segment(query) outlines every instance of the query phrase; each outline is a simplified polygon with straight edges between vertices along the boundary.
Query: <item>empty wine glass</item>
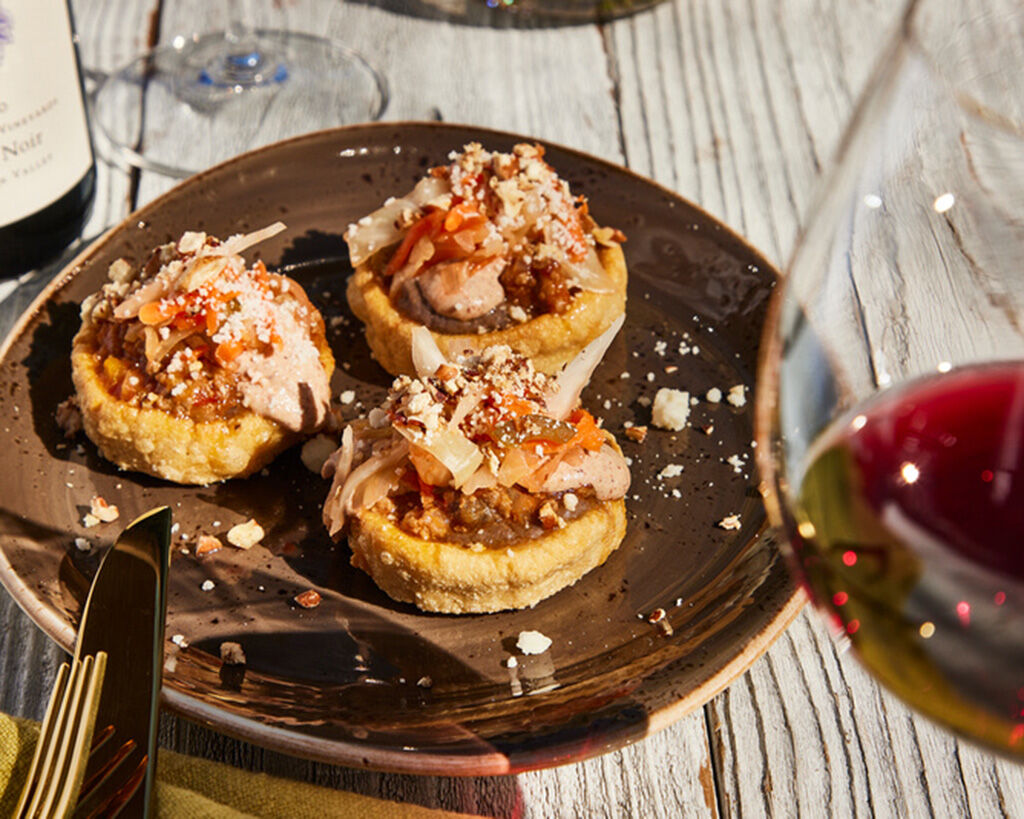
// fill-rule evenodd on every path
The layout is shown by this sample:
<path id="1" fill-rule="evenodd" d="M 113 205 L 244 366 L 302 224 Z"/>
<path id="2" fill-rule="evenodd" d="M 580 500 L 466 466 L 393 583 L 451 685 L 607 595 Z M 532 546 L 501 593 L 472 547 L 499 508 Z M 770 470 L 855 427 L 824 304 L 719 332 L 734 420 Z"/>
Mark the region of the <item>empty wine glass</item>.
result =
<path id="1" fill-rule="evenodd" d="M 140 55 L 102 79 L 94 95 L 93 118 L 115 156 L 126 164 L 182 178 L 245 150 L 308 131 L 377 119 L 387 104 L 387 88 L 383 77 L 359 54 L 336 40 L 301 32 L 251 28 L 245 21 L 254 19 L 248 3 L 229 3 L 230 26 L 225 30 L 201 35 L 177 36 L 169 43 Z"/>
<path id="2" fill-rule="evenodd" d="M 791 564 L 815 601 L 860 660 L 891 690 L 932 718 L 1003 753 L 1024 760 L 1024 247 L 1024 97 L 1018 88 L 1024 67 L 1024 9 L 1017 0 L 975 0 L 957 5 L 921 0 L 911 3 L 897 39 L 874 75 L 793 257 L 764 338 L 757 407 L 758 451 L 770 516 L 788 535 Z"/>

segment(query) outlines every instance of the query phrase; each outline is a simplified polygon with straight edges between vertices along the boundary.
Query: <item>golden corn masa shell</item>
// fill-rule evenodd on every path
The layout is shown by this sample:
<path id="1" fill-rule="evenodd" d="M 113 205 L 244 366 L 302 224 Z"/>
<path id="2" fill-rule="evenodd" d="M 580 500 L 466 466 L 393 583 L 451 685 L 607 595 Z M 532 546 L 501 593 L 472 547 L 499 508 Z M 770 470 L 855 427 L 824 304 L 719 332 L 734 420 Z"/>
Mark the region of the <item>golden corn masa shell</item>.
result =
<path id="1" fill-rule="evenodd" d="M 85 431 L 104 457 L 123 469 L 141 472 L 181 484 L 203 485 L 252 474 L 268 464 L 281 452 L 303 437 L 272 420 L 244 408 L 231 418 L 202 422 L 176 417 L 156 408 L 139 408 L 112 396 L 103 385 L 100 375 L 102 361 L 95 353 L 94 334 L 87 324 L 75 335 L 72 347 L 72 375 Z M 321 361 L 330 376 L 334 367 L 333 355 L 324 340 L 317 343 Z"/>
<path id="2" fill-rule="evenodd" d="M 624 254 L 618 244 L 598 245 L 599 259 L 616 287 L 611 293 L 581 292 L 574 297 L 566 311 L 560 314 L 544 314 L 526 322 L 488 333 L 458 334 L 432 333 L 441 352 L 451 359 L 467 350 L 480 350 L 490 345 L 505 344 L 530 359 L 537 370 L 550 374 L 556 372 L 606 329 L 625 309 L 627 272 Z M 364 264 L 357 268 L 347 285 L 347 298 L 353 313 L 365 323 L 368 344 L 376 360 L 392 375 L 415 374 L 411 356 L 411 333 L 419 325 L 395 308 L 379 278 Z"/>
<path id="3" fill-rule="evenodd" d="M 351 565 L 366 571 L 383 591 L 399 602 L 409 602 L 426 611 L 452 614 L 493 612 L 530 607 L 573 583 L 606 560 L 622 541 L 626 530 L 625 502 L 621 499 L 601 502 L 563 527 L 514 545 L 475 551 L 463 544 L 425 540 L 406 533 L 380 513 L 366 509 L 355 514 L 349 525 L 348 543 L 352 551 Z"/>

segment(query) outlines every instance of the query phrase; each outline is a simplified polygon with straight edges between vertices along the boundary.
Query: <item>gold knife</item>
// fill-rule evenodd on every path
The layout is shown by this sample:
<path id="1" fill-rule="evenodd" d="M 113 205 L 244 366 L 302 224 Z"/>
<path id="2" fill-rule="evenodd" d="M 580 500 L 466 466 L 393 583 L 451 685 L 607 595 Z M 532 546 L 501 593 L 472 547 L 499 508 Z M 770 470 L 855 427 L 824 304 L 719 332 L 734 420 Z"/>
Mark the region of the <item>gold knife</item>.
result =
<path id="1" fill-rule="evenodd" d="M 113 804 L 124 818 L 149 816 L 153 790 L 159 705 L 164 649 L 164 627 L 166 611 L 166 581 L 169 565 L 172 515 L 168 507 L 160 507 L 136 519 L 125 529 L 103 559 L 90 590 L 82 616 L 75 653 L 76 659 L 104 650 L 108 658 L 96 722 L 98 732 L 112 725 L 112 758 L 132 752 L 131 763 L 136 765 L 136 772 L 114 797 Z"/>

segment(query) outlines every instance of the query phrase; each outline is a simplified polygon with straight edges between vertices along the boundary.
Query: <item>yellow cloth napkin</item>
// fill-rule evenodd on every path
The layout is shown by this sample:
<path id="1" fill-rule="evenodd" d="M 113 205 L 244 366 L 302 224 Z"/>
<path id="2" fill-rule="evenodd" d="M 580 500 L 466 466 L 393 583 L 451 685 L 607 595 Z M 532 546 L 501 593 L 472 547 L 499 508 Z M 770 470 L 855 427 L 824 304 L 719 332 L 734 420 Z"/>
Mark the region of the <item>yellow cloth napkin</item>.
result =
<path id="1" fill-rule="evenodd" d="M 438 819 L 468 816 L 300 783 L 264 774 L 242 771 L 231 766 L 162 750 L 159 754 L 155 798 L 156 816 L 177 819 L 241 819 L 245 817 L 296 819 L 351 816 L 366 819 L 387 819 L 398 816 L 416 819 Z M 38 735 L 37 723 L 0 714 L 0 816 L 11 816 L 16 805 L 27 774 Z"/>

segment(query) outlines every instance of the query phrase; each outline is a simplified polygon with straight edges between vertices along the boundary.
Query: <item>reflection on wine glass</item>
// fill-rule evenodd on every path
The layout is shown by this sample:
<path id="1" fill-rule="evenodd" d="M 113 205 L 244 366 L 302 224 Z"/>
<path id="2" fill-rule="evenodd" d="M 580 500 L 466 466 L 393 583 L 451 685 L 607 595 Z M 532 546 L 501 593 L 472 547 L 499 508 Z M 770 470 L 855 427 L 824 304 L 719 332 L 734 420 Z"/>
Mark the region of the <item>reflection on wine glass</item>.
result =
<path id="1" fill-rule="evenodd" d="M 976 0 L 962 5 L 956 20 L 942 2 L 911 2 L 902 30 L 868 87 L 826 186 L 795 252 L 765 335 L 757 409 L 758 451 L 770 514 L 788 535 L 791 564 L 837 632 L 847 636 L 858 658 L 888 687 L 929 716 L 1002 752 L 1024 760 L 1024 187 L 1024 96 L 1018 92 L 1024 65 L 1024 10 L 1016 0 Z"/>
<path id="2" fill-rule="evenodd" d="M 141 54 L 102 80 L 94 95 L 94 122 L 117 158 L 130 165 L 182 178 L 246 150 L 305 132 L 380 118 L 388 100 L 385 80 L 361 55 L 333 39 L 299 32 L 252 28 L 239 21 L 252 19 L 251 10 L 235 6 L 231 8 L 233 22 L 225 31 L 175 38 L 172 43 Z"/>

